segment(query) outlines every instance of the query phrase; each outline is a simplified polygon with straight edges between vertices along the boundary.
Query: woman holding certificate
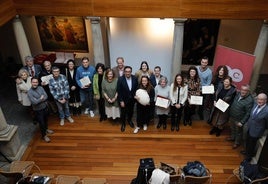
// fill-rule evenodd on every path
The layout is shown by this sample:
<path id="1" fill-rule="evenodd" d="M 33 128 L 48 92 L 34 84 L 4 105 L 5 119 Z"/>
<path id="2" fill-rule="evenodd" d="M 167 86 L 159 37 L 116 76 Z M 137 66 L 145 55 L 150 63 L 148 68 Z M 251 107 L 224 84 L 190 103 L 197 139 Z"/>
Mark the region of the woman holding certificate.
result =
<path id="1" fill-rule="evenodd" d="M 191 126 L 192 124 L 192 120 L 191 116 L 196 113 L 195 112 L 196 105 L 202 105 L 202 99 L 200 87 L 200 78 L 199 78 L 197 69 L 195 66 L 191 66 L 188 71 L 187 80 L 186 78 L 185 82 L 188 86 L 188 100 L 185 106 L 184 111 L 184 125 L 186 126 L 187 124 Z"/>
<path id="2" fill-rule="evenodd" d="M 155 88 L 155 89 L 156 113 L 158 117 L 159 121 L 157 126 L 158 130 L 163 124 L 163 129 L 166 129 L 167 117 L 168 117 L 170 100 L 169 101 L 170 90 L 170 86 L 167 85 L 168 81 L 166 77 L 164 77 L 164 76 L 160 78 L 159 83 Z"/>
<path id="3" fill-rule="evenodd" d="M 175 77 L 174 81 L 171 85 L 170 93 L 171 109 L 171 131 L 174 131 L 174 127 L 176 127 L 176 131 L 179 131 L 179 126 L 182 114 L 183 108 L 187 99 L 188 93 L 188 86 L 184 84 L 184 79 L 181 74 L 177 74 Z"/>
<path id="4" fill-rule="evenodd" d="M 232 78 L 229 76 L 227 76 L 223 81 L 223 83 L 219 83 L 218 88 L 215 94 L 214 102 L 214 106 L 212 109 L 210 116 L 210 118 L 212 121 L 213 126 L 209 133 L 209 134 L 213 134 L 215 133 L 217 137 L 220 136 L 225 124 L 228 122 L 229 116 L 229 106 L 232 102 L 236 94 L 236 89 L 232 84 Z"/>

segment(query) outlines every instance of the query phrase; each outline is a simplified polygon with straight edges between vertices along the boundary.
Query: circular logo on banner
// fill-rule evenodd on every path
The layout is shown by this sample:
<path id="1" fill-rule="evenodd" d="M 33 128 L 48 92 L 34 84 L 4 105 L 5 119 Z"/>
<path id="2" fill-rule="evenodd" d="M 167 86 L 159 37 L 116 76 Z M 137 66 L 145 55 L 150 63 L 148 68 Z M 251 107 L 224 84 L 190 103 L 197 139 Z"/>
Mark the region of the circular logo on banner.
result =
<path id="1" fill-rule="evenodd" d="M 236 82 L 241 82 L 243 79 L 243 74 L 241 70 L 236 68 L 234 69 L 233 69 L 229 66 L 227 65 L 228 70 L 229 72 L 229 76 L 232 77 L 233 81 Z"/>

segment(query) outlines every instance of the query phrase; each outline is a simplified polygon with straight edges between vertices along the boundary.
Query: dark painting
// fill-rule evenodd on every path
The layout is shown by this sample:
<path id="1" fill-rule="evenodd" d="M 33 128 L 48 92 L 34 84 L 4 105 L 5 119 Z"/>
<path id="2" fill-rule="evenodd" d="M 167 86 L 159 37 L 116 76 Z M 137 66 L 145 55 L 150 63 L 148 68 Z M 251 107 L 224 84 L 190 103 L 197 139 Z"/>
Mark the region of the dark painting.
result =
<path id="1" fill-rule="evenodd" d="M 183 52 L 182 63 L 188 65 L 196 65 L 200 64 L 199 60 L 204 56 L 207 56 L 209 59 L 209 65 L 212 65 L 215 52 L 220 22 L 220 20 L 195 19 L 189 19 L 185 22 L 184 29 L 184 33 Z"/>
<path id="2" fill-rule="evenodd" d="M 88 52 L 88 47 L 85 26 L 84 19 L 81 17 L 76 17 L 56 16 L 36 16 L 36 21 L 41 41 L 42 46 L 44 51 L 64 51 Z"/>

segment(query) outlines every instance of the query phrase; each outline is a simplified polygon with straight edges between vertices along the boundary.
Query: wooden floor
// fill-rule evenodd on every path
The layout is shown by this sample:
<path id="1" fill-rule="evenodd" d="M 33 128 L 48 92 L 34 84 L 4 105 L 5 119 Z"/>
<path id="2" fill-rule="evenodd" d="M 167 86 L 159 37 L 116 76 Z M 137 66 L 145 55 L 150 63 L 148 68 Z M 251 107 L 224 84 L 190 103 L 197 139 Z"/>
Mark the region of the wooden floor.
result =
<path id="1" fill-rule="evenodd" d="M 120 124 L 109 121 L 101 122 L 98 121 L 98 116 L 91 118 L 85 115 L 74 117 L 75 123 L 71 124 L 66 122 L 64 126 L 60 126 L 58 118 L 52 116 L 49 121 L 49 128 L 56 132 L 50 136 L 52 141 L 50 143 L 46 143 L 41 140 L 39 131 L 37 131 L 33 140 L 30 144 L 21 160 L 33 160 L 41 168 L 42 172 L 56 175 L 76 175 L 82 177 L 105 177 L 110 184 L 129 184 L 132 179 L 136 176 L 140 158 L 152 157 L 157 165 L 162 162 L 184 166 L 189 161 L 200 160 L 211 171 L 213 176 L 212 183 L 219 184 L 226 183 L 228 177 L 231 177 L 233 169 L 237 167 L 243 158 L 239 152 L 242 148 L 234 150 L 232 148 L 232 143 L 225 141 L 225 139 L 228 135 L 228 130 L 224 131 L 222 136 L 218 137 L 208 134 L 210 127 L 205 121 L 194 121 L 192 127 L 182 125 L 179 132 L 171 132 L 169 123 L 167 130 L 160 129 L 156 129 L 154 122 L 150 124 L 147 131 L 142 130 L 137 134 L 133 134 L 133 130 L 128 125 L 125 132 L 121 133 L 120 128 Z M 229 183 L 239 183 L 235 177 L 232 177 Z"/>

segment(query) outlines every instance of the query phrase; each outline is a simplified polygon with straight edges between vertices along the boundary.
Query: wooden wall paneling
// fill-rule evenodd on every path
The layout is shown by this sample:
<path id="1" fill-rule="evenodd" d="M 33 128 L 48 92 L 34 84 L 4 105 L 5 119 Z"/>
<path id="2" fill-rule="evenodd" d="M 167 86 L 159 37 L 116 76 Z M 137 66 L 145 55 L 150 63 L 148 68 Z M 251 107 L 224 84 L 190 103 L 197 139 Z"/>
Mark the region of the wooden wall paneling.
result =
<path id="1" fill-rule="evenodd" d="M 133 0 L 119 0 L 115 1 L 105 0 L 93 0 L 94 14 L 95 15 L 99 16 L 120 17 L 128 17 L 139 18 L 146 17 L 155 18 L 166 17 L 164 18 L 182 16 L 180 10 L 181 9 L 180 4 L 180 0 L 153 0 L 155 1 L 149 0 L 144 1 L 140 0 L 139 1 Z"/>
<path id="2" fill-rule="evenodd" d="M 196 18 L 234 19 L 259 19 L 263 20 L 268 18 L 268 8 L 266 0 L 253 1 L 251 0 L 202 0 L 204 1 L 196 0 L 165 0 L 167 1 L 159 0 L 116 0 L 118 1 L 103 0 L 49 0 L 51 1 L 43 0 L 36 1 L 32 0 L 14 0 L 15 6 L 19 14 L 26 15 L 53 15 L 88 16 L 127 17 L 153 17 Z"/>
<path id="3" fill-rule="evenodd" d="M 91 16 L 93 11 L 92 6 L 91 0 L 37 0 L 39 1 L 34 0 L 28 1 L 30 0 L 14 0 L 15 6 L 19 15 L 53 15 L 58 16 L 62 15 L 67 16 Z"/>
<path id="4" fill-rule="evenodd" d="M 17 14 L 13 4 L 12 0 L 1 0 L 0 3 L 0 26 L 4 24 L 10 20 Z"/>
<path id="5" fill-rule="evenodd" d="M 216 0 L 218 1 L 210 0 L 201 1 L 199 0 L 180 0 L 182 9 L 181 8 L 181 13 L 184 17 L 191 18 L 199 18 L 232 19 L 250 19 L 252 20 L 259 19 L 263 20 L 268 18 L 268 6 L 266 6 L 267 2 L 264 0 L 257 1 L 245 0 Z"/>

